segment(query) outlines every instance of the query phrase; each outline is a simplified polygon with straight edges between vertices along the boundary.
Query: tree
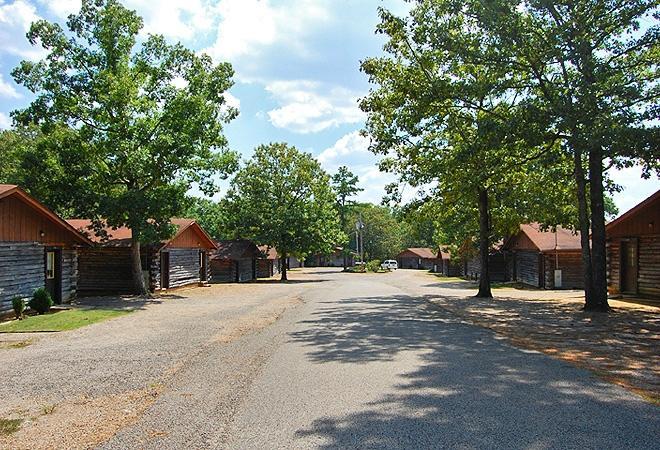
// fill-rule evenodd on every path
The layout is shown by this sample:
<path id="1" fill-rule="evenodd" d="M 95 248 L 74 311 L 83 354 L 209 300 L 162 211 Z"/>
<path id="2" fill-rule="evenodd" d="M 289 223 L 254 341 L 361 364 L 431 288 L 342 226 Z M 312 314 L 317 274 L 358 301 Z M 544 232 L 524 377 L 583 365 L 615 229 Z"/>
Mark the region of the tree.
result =
<path id="1" fill-rule="evenodd" d="M 212 200 L 207 198 L 193 197 L 189 197 L 187 203 L 188 203 L 184 214 L 186 218 L 195 219 L 199 224 L 212 238 L 217 240 L 230 239 L 230 235 L 223 225 L 226 221 L 226 212 L 221 203 Z"/>
<path id="2" fill-rule="evenodd" d="M 335 206 L 335 195 L 330 183 L 330 178 L 312 156 L 284 143 L 272 143 L 257 147 L 252 157 L 235 175 L 225 200 L 227 226 L 238 237 L 250 238 L 258 243 L 275 248 L 282 258 L 282 281 L 287 280 L 286 261 L 288 256 L 292 254 L 302 257 L 314 253 L 330 253 L 337 242 L 341 242 L 346 239 L 340 229 L 338 215 Z"/>
<path id="3" fill-rule="evenodd" d="M 400 221 L 395 217 L 390 209 L 384 206 L 375 205 L 368 203 L 363 203 L 354 205 L 349 214 L 345 232 L 355 234 L 355 224 L 360 218 L 364 224 L 362 231 L 363 247 L 364 254 L 367 261 L 377 259 L 382 261 L 393 258 L 404 249 L 406 234 L 408 230 L 404 223 Z"/>
<path id="4" fill-rule="evenodd" d="M 531 0 L 526 1 L 479 1 L 473 11 L 482 27 L 497 40 L 498 45 L 485 63 L 491 65 L 505 65 L 525 78 L 524 92 L 535 102 L 539 117 L 543 117 L 551 136 L 560 140 L 565 151 L 573 159 L 573 175 L 577 193 L 585 279 L 585 310 L 608 311 L 607 295 L 605 229 L 607 168 L 643 163 L 645 178 L 653 172 L 660 173 L 658 113 L 658 99 L 660 95 L 658 64 L 659 38 L 657 0 Z"/>
<path id="5" fill-rule="evenodd" d="M 198 55 L 180 44 L 170 45 L 160 35 L 149 35 L 141 45 L 136 46 L 136 38 L 144 23 L 136 13 L 125 8 L 117 0 L 83 0 L 80 12 L 68 17 L 66 33 L 59 25 L 42 20 L 32 24 L 27 36 L 32 45 L 41 44 L 48 56 L 38 62 L 23 61 L 12 73 L 14 79 L 35 94 L 36 98 L 25 110 L 12 112 L 13 120 L 22 125 L 37 124 L 48 139 L 49 150 L 55 154 L 75 155 L 80 164 L 85 164 L 80 190 L 73 195 L 66 184 L 53 180 L 52 190 L 83 199 L 85 205 L 77 205 L 77 213 L 92 216 L 97 227 L 104 223 L 111 227 L 127 226 L 132 232 L 132 269 L 137 291 L 145 294 L 146 290 L 141 272 L 140 245 L 165 238 L 174 233 L 169 219 L 184 210 L 186 192 L 194 181 L 206 194 L 213 191 L 213 174 L 224 176 L 235 169 L 238 157 L 226 149 L 227 143 L 222 132 L 222 124 L 237 116 L 237 111 L 226 106 L 224 93 L 232 84 L 233 71 L 229 63 L 214 64 L 208 55 Z M 64 127 L 64 137 L 77 144 L 72 148 L 58 133 Z"/>
<path id="6" fill-rule="evenodd" d="M 454 207 L 463 208 L 462 216 L 477 218 L 479 250 L 482 268 L 477 297 L 492 297 L 488 267 L 489 250 L 499 234 L 494 229 L 512 228 L 510 223 L 521 215 L 522 207 L 529 208 L 528 193 L 541 183 L 538 177 L 544 175 L 547 162 L 560 157 L 554 144 L 541 145 L 542 130 L 524 123 L 528 110 L 522 107 L 516 92 L 520 80 L 504 66 L 481 64 L 482 60 L 491 56 L 492 44 L 462 0 L 429 0 L 418 2 L 407 19 L 398 18 L 381 8 L 381 22 L 377 31 L 387 35 L 386 56 L 366 59 L 360 66 L 376 86 L 359 105 L 367 114 L 366 131 L 372 138 L 371 151 L 393 156 L 384 160 L 380 168 L 397 173 L 402 180 L 414 186 L 432 183 L 431 196 L 444 210 Z M 504 222 L 494 228 L 494 201 L 498 209 L 505 208 L 510 211 L 497 217 Z M 558 192 L 567 192 L 560 180 L 551 181 Z"/>
<path id="7" fill-rule="evenodd" d="M 347 231 L 347 219 L 348 209 L 353 203 L 348 199 L 364 189 L 358 186 L 358 177 L 351 172 L 346 166 L 340 166 L 336 174 L 332 175 L 332 184 L 337 196 L 337 207 L 339 215 L 341 229 Z M 347 257 L 350 251 L 344 243 L 343 258 L 343 264 L 345 270 L 347 267 Z"/>

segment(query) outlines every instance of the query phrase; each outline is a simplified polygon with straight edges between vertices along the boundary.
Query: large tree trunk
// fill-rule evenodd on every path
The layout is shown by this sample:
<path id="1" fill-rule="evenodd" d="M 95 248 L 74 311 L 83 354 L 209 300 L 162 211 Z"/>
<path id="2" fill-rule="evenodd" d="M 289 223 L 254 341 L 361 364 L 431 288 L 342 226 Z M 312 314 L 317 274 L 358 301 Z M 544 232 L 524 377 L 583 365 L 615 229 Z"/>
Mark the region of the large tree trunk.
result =
<path id="1" fill-rule="evenodd" d="M 139 239 L 134 236 L 131 239 L 131 262 L 132 274 L 136 293 L 140 295 L 144 295 L 148 294 L 144 281 L 142 270 L 140 248 L 140 244 Z"/>
<path id="2" fill-rule="evenodd" d="M 591 225 L 592 245 L 591 249 L 592 269 L 592 290 L 591 295 L 585 306 L 585 310 L 596 311 L 609 311 L 607 295 L 607 273 L 606 250 L 605 214 L 604 201 L 602 151 L 600 147 L 591 149 L 589 156 Z"/>
<path id="3" fill-rule="evenodd" d="M 582 163 L 582 152 L 576 148 L 574 151 L 574 175 L 576 183 L 577 193 L 579 226 L 581 237 L 581 252 L 582 256 L 585 298 L 585 309 L 592 301 L 593 284 L 592 273 L 592 266 L 590 242 L 590 227 L 589 210 L 586 197 L 586 180 Z"/>
<path id="4" fill-rule="evenodd" d="M 285 252 L 282 253 L 281 264 L 281 281 L 286 281 L 288 280 L 287 275 L 287 256 Z"/>
<path id="5" fill-rule="evenodd" d="M 490 245 L 490 226 L 489 213 L 488 192 L 484 189 L 479 189 L 479 240 L 480 258 L 481 266 L 479 284 L 479 290 L 476 296 L 483 298 L 492 298 L 492 294 L 490 285 L 489 266 L 488 262 Z"/>

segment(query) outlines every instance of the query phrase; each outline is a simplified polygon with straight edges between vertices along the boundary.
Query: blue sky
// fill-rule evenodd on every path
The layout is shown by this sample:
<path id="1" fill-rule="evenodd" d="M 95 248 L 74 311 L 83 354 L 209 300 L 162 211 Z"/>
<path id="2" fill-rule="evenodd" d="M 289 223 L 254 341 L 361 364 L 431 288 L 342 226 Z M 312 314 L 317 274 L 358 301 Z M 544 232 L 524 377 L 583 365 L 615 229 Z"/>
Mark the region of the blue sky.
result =
<path id="1" fill-rule="evenodd" d="M 254 147 L 262 143 L 285 141 L 315 155 L 331 174 L 341 165 L 347 165 L 359 176 L 364 189 L 359 200 L 379 202 L 384 192 L 383 187 L 394 179 L 391 175 L 380 173 L 376 166 L 377 158 L 367 151 L 367 140 L 357 134 L 365 119 L 355 103 L 369 88 L 366 78 L 359 70 L 359 60 L 381 53 L 383 38 L 374 34 L 378 6 L 383 6 L 398 14 L 404 14 L 408 6 L 401 0 L 192 0 L 125 0 L 124 5 L 137 11 L 145 20 L 145 33 L 161 33 L 172 42 L 180 41 L 190 48 L 208 53 L 217 60 L 231 62 L 236 72 L 235 85 L 230 91 L 232 101 L 241 111 L 240 117 L 226 127 L 226 133 L 232 148 L 249 157 Z M 9 112 L 30 102 L 30 94 L 13 82 L 10 72 L 22 58 L 39 58 L 39 50 L 29 46 L 25 34 L 30 23 L 39 18 L 65 23 L 67 15 L 79 9 L 80 0 L 0 0 L 0 128 L 10 127 Z M 660 188 L 659 179 L 642 180 L 638 168 L 633 168 L 612 173 L 613 179 L 625 189 L 614 198 L 622 213 Z M 408 187 L 407 195 L 415 192 Z"/>

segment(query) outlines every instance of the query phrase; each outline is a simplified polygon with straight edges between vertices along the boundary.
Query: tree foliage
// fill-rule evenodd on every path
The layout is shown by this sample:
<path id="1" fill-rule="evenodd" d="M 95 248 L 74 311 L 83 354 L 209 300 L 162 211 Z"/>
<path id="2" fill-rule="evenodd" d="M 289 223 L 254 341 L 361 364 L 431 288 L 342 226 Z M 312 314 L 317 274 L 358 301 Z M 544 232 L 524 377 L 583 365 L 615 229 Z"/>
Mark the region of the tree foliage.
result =
<path id="1" fill-rule="evenodd" d="M 40 62 L 23 61 L 12 73 L 14 80 L 35 94 L 35 99 L 26 109 L 12 113 L 14 120 L 21 125 L 37 124 L 48 139 L 43 142 L 54 161 L 45 165 L 50 170 L 61 170 L 65 175 L 48 179 L 54 192 L 71 192 L 68 160 L 76 159 L 81 173 L 75 173 L 77 203 L 70 206 L 79 214 L 92 217 L 99 226 L 101 219 L 112 227 L 128 226 L 133 234 L 133 272 L 137 287 L 142 292 L 146 291 L 140 272 L 139 243 L 153 242 L 174 232 L 168 220 L 184 210 L 186 190 L 195 182 L 205 193 L 212 193 L 215 174 L 225 175 L 235 169 L 237 157 L 227 150 L 227 143 L 223 135 L 223 124 L 236 116 L 237 110 L 227 107 L 223 93 L 232 85 L 233 71 L 229 63 L 214 64 L 208 55 L 199 55 L 179 44 L 169 45 L 161 35 L 150 35 L 138 46 L 135 41 L 143 25 L 142 19 L 115 0 L 83 0 L 80 13 L 69 16 L 66 32 L 57 24 L 41 20 L 32 25 L 27 35 L 30 42 L 43 47 L 48 55 Z M 36 164 L 35 177 L 41 168 Z"/>
<path id="2" fill-rule="evenodd" d="M 314 253 L 329 254 L 338 242 L 342 242 L 346 239 L 341 231 L 335 203 L 335 193 L 331 186 L 329 176 L 312 156 L 284 143 L 274 143 L 257 147 L 252 158 L 236 173 L 224 202 L 228 229 L 233 231 L 235 237 L 249 238 L 259 243 L 275 248 L 285 261 L 287 256 L 294 255 L 301 258 Z M 286 281 L 286 265 L 283 264 L 282 279 Z"/>

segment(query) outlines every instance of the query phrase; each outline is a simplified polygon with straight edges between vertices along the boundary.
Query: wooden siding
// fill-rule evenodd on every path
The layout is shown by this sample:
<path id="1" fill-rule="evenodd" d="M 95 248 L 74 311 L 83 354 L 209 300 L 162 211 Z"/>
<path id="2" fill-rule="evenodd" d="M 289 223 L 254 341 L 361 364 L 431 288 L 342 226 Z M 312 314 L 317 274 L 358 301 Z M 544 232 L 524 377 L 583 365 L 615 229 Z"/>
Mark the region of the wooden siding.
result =
<path id="1" fill-rule="evenodd" d="M 173 288 L 191 284 L 195 284 L 200 282 L 200 260 L 199 249 L 183 248 L 172 248 L 168 250 L 170 259 L 169 284 L 169 288 Z"/>
<path id="2" fill-rule="evenodd" d="M 129 294 L 135 292 L 131 267 L 131 259 L 130 248 L 122 247 L 96 247 L 79 249 L 78 262 L 78 291 L 80 296 L 90 296 L 116 294 Z"/>
<path id="3" fill-rule="evenodd" d="M 658 199 L 642 207 L 628 218 L 624 218 L 621 222 L 613 224 L 607 228 L 607 238 L 614 238 L 658 235 L 660 232 L 660 196 Z"/>
<path id="4" fill-rule="evenodd" d="M 45 283 L 44 260 L 44 247 L 36 243 L 18 243 L 0 242 L 0 265 L 3 269 L 0 273 L 0 315 L 12 310 L 11 300 L 15 297 L 30 299 L 35 289 L 44 287 Z"/>
<path id="5" fill-rule="evenodd" d="M 509 263 L 508 259 L 504 253 L 496 253 L 489 255 L 489 270 L 490 280 L 493 281 L 500 282 L 509 281 L 511 277 L 509 270 Z M 466 267 L 467 273 L 467 277 L 473 279 L 479 279 L 481 272 L 481 264 L 479 256 L 475 256 L 467 261 Z"/>
<path id="6" fill-rule="evenodd" d="M 69 302 L 75 298 L 77 293 L 78 271 L 77 250 L 71 249 L 66 249 L 62 251 L 62 284 L 61 288 L 62 292 L 62 302 Z"/>
<path id="7" fill-rule="evenodd" d="M 200 233 L 194 224 L 187 228 L 184 232 L 172 239 L 167 246 L 169 248 L 178 248 L 201 249 L 210 249 L 214 248 L 208 241 L 208 240 L 199 235 Z"/>
<path id="8" fill-rule="evenodd" d="M 257 278 L 268 278 L 274 275 L 274 261 L 266 259 L 258 259 L 257 262 Z"/>
<path id="9" fill-rule="evenodd" d="M 210 262 L 211 273 L 210 282 L 213 283 L 219 283 L 236 282 L 236 265 L 235 261 L 230 260 L 218 259 L 211 259 Z"/>
<path id="10" fill-rule="evenodd" d="M 39 242 L 45 244 L 54 244 L 73 245 L 79 243 L 74 238 L 72 232 L 44 216 L 29 205 L 17 198 L 11 196 L 6 198 L 0 199 L 0 241 L 9 242 Z M 42 238 L 41 232 L 45 233 Z"/>
<path id="11" fill-rule="evenodd" d="M 515 281 L 537 287 L 542 287 L 539 283 L 540 279 L 539 274 L 539 258 L 540 254 L 538 252 L 526 251 L 517 251 L 514 253 L 515 257 Z"/>
<path id="12" fill-rule="evenodd" d="M 558 252 L 558 267 L 562 272 L 562 285 L 561 289 L 584 289 L 584 276 L 582 259 L 580 252 Z M 555 259 L 554 253 L 544 253 L 545 282 L 543 286 L 547 289 L 555 289 L 554 281 Z"/>
<path id="13" fill-rule="evenodd" d="M 507 245 L 507 249 L 524 251 L 522 250 L 538 251 L 539 249 L 525 233 L 520 230 L 511 240 Z"/>
<path id="14" fill-rule="evenodd" d="M 238 282 L 242 282 L 254 280 L 256 259 L 239 259 L 238 262 Z"/>
<path id="15" fill-rule="evenodd" d="M 660 299 L 660 235 L 653 236 L 643 236 L 639 238 L 638 249 L 638 295 L 656 299 Z M 620 293 L 621 281 L 620 275 L 621 243 L 621 239 L 612 239 L 608 244 L 607 249 L 608 263 L 607 267 L 608 275 L 608 288 L 611 293 L 616 294 Z"/>
<path id="16" fill-rule="evenodd" d="M 439 263 L 437 259 L 432 259 L 413 257 L 400 257 L 396 259 L 400 268 L 407 269 L 422 269 L 429 270 L 433 269 L 434 265 Z"/>

